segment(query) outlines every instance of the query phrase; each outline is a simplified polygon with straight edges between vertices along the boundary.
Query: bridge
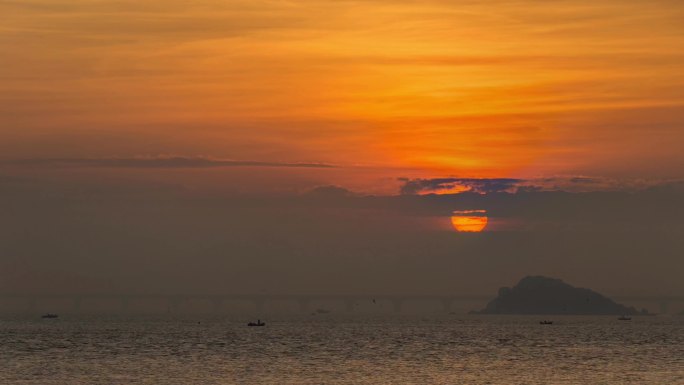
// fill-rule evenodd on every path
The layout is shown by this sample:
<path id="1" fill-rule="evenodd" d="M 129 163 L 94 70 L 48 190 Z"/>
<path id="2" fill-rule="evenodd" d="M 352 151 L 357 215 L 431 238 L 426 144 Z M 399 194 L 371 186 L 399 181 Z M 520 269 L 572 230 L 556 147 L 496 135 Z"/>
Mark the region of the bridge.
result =
<path id="1" fill-rule="evenodd" d="M 0 299 L 11 299 L 25 301 L 27 311 L 35 311 L 38 301 L 55 300 L 65 300 L 72 301 L 72 310 L 77 311 L 81 308 L 82 303 L 86 301 L 109 300 L 119 301 L 122 310 L 127 310 L 131 303 L 137 301 L 154 300 L 167 302 L 169 311 L 177 311 L 181 304 L 192 301 L 209 301 L 215 310 L 220 309 L 224 303 L 231 301 L 252 302 L 257 312 L 261 312 L 267 303 L 281 301 L 296 303 L 301 311 L 306 312 L 313 301 L 335 301 L 343 303 L 346 311 L 352 312 L 356 304 L 371 301 L 391 303 L 394 312 L 400 312 L 404 303 L 408 301 L 436 301 L 440 303 L 445 311 L 449 311 L 453 303 L 457 301 L 486 301 L 492 299 L 493 295 L 388 295 L 380 294 L 376 295 L 304 294 L 164 294 L 151 294 L 147 293 L 133 294 L 22 294 L 4 293 L 0 295 Z"/>
<path id="2" fill-rule="evenodd" d="M 240 301 L 252 303 L 258 314 L 262 312 L 266 304 L 279 301 L 284 301 L 296 304 L 301 312 L 309 311 L 310 304 L 317 301 L 336 301 L 342 303 L 347 312 L 352 312 L 357 304 L 370 301 L 390 303 L 393 311 L 397 313 L 401 312 L 405 303 L 411 301 L 430 301 L 439 303 L 445 312 L 449 312 L 455 302 L 473 301 L 486 302 L 494 298 L 494 294 L 485 295 L 475 294 L 464 295 L 398 294 L 394 295 L 380 294 L 354 294 L 350 295 L 340 294 L 204 294 L 200 293 L 162 294 L 144 293 L 128 294 L 105 293 L 101 294 L 36 294 L 0 293 L 0 299 L 24 301 L 26 311 L 36 311 L 39 302 L 52 300 L 71 301 L 73 311 L 79 311 L 85 301 L 115 301 L 120 303 L 120 310 L 125 311 L 129 309 L 131 302 L 150 300 L 165 302 L 169 311 L 174 312 L 178 311 L 182 304 L 194 301 L 208 301 L 216 312 L 227 302 L 234 301 Z M 671 303 L 684 303 L 684 296 L 671 295 L 655 296 L 634 296 L 618 295 L 609 298 L 629 306 L 635 303 L 658 304 L 661 314 L 668 314 Z"/>
<path id="3" fill-rule="evenodd" d="M 608 298 L 628 306 L 632 306 L 633 303 L 657 303 L 659 307 L 659 314 L 669 314 L 671 303 L 684 303 L 684 295 L 668 295 L 656 296 L 658 295 L 645 296 L 641 295 L 633 296 L 618 295 L 616 296 L 608 296 Z"/>

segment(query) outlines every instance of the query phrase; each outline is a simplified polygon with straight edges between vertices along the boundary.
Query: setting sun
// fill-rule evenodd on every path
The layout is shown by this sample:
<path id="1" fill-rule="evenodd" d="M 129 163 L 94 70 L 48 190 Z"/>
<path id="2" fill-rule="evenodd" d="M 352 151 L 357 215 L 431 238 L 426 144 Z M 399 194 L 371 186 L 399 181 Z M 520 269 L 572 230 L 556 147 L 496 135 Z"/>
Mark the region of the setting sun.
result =
<path id="1" fill-rule="evenodd" d="M 486 227 L 488 223 L 488 218 L 485 216 L 486 212 L 485 210 L 469 210 L 467 211 L 455 211 L 451 218 L 451 222 L 454 228 L 459 232 L 482 232 Z"/>

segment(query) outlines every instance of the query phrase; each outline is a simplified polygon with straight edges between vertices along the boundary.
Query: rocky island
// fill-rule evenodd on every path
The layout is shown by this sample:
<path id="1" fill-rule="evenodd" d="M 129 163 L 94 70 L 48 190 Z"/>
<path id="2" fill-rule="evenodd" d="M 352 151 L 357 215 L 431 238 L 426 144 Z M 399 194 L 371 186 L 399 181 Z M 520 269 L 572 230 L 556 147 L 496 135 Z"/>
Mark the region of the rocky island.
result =
<path id="1" fill-rule="evenodd" d="M 500 289 L 497 297 L 488 303 L 484 309 L 475 313 L 482 314 L 516 314 L 575 315 L 625 315 L 648 314 L 644 309 L 640 312 L 634 308 L 622 305 L 598 293 L 586 288 L 576 288 L 558 279 L 539 276 L 529 276 L 524 278 L 512 288 L 504 287 Z"/>

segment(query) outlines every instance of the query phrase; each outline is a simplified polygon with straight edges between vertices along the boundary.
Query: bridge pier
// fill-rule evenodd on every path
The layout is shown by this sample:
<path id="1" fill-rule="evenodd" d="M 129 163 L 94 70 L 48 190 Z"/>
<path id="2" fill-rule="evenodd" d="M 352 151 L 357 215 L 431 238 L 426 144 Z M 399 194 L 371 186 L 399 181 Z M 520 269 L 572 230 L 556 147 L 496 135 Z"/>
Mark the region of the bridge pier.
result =
<path id="1" fill-rule="evenodd" d="M 394 299 L 392 300 L 391 300 L 393 308 L 393 311 L 396 313 L 401 313 L 402 307 L 404 300 L 402 299 Z"/>
<path id="2" fill-rule="evenodd" d="M 170 298 L 167 310 L 170 313 L 176 313 L 180 310 L 179 309 L 182 304 L 183 300 L 182 298 L 174 297 L 175 298 Z"/>
<path id="3" fill-rule="evenodd" d="M 355 304 L 355 301 L 350 299 L 344 301 L 345 309 L 346 312 L 349 313 L 353 312 L 353 308 Z"/>
<path id="4" fill-rule="evenodd" d="M 82 302 L 82 299 L 77 297 L 73 299 L 72 310 L 72 311 L 76 313 L 80 311 Z"/>
<path id="5" fill-rule="evenodd" d="M 309 308 L 309 303 L 311 302 L 307 299 L 298 299 L 297 302 L 299 307 L 299 311 L 303 313 L 304 313 L 308 312 Z"/>
<path id="6" fill-rule="evenodd" d="M 452 300 L 450 299 L 441 299 L 441 303 L 443 308 L 443 310 L 445 313 L 449 313 L 451 309 L 452 304 Z"/>
<path id="7" fill-rule="evenodd" d="M 660 310 L 660 314 L 668 314 L 669 310 L 669 302 L 667 301 L 661 301 L 659 305 Z"/>
<path id="8" fill-rule="evenodd" d="M 253 302 L 255 306 L 256 311 L 258 314 L 262 314 L 265 306 L 265 300 L 263 299 L 254 299 Z"/>
<path id="9" fill-rule="evenodd" d="M 26 312 L 29 313 L 33 313 L 36 311 L 36 307 L 37 301 L 35 298 L 29 298 L 27 302 L 26 308 Z"/>
<path id="10" fill-rule="evenodd" d="M 124 313 L 127 312 L 128 312 L 130 306 L 130 302 L 128 298 L 121 298 L 120 301 L 120 311 Z"/>
<path id="11" fill-rule="evenodd" d="M 211 300 L 212 305 L 212 309 L 214 313 L 219 313 L 222 309 L 224 300 L 220 298 L 216 298 Z"/>

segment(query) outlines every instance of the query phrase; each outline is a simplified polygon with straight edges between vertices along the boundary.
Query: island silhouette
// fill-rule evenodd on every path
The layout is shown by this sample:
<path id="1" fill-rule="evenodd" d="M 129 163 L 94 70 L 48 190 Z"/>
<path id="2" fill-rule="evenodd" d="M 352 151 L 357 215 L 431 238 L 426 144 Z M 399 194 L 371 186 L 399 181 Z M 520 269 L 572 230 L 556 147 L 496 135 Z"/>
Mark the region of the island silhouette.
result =
<path id="1" fill-rule="evenodd" d="M 513 288 L 503 287 L 499 289 L 498 296 L 489 302 L 483 310 L 474 313 L 481 314 L 557 315 L 626 315 L 649 314 L 646 310 L 639 311 L 632 307 L 628 307 L 618 303 L 590 289 L 574 287 L 558 279 L 541 276 L 527 276 L 519 281 Z"/>

